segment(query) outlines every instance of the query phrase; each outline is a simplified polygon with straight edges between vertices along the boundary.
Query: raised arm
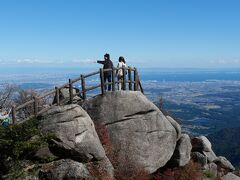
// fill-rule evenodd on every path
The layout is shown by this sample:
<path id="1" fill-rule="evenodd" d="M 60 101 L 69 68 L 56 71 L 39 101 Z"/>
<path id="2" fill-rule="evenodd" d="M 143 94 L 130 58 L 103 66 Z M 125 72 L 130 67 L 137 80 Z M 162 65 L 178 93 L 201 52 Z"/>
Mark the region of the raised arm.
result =
<path id="1" fill-rule="evenodd" d="M 101 64 L 105 64 L 105 61 L 102 61 L 98 60 L 97 63 Z"/>

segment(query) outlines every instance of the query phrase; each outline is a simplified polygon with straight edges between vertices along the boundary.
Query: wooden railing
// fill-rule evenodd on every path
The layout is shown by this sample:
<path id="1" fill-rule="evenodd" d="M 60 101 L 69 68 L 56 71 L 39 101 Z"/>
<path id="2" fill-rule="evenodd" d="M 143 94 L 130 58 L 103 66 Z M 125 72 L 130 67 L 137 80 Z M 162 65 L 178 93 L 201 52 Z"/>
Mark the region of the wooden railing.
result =
<path id="1" fill-rule="evenodd" d="M 63 99 L 62 101 L 66 102 L 66 100 L 68 100 L 68 104 L 72 104 L 75 96 L 80 96 L 83 101 L 87 99 L 87 92 L 96 89 L 100 88 L 101 90 L 101 94 L 104 95 L 106 91 L 105 86 L 111 85 L 111 90 L 114 91 L 116 90 L 115 85 L 119 83 L 122 83 L 122 90 L 137 91 L 140 89 L 141 92 L 144 93 L 139 78 L 137 68 L 134 68 L 128 67 L 126 68 L 122 68 L 123 74 L 123 76 L 122 80 L 116 80 L 116 71 L 120 69 L 115 68 L 109 69 L 99 69 L 99 71 L 84 75 L 80 75 L 78 78 L 74 79 L 69 79 L 69 82 L 54 89 L 40 96 L 35 96 L 29 101 L 23 104 L 16 107 L 12 105 L 12 120 L 13 124 L 17 124 L 18 114 L 19 112 L 29 108 L 30 106 L 33 110 L 33 112 L 29 112 L 24 119 L 26 119 L 35 116 L 35 117 L 50 109 L 53 106 L 58 106 L 61 104 L 60 95 L 62 89 L 66 88 L 70 89 L 68 90 L 69 95 L 68 99 Z M 89 87 L 86 87 L 86 79 L 95 75 L 99 75 L 100 79 L 100 84 Z M 55 103 L 51 103 L 48 107 L 40 107 L 40 102 L 45 98 L 51 95 L 55 97 Z M 112 77 L 111 82 L 104 82 L 104 73 L 108 73 L 106 72 L 111 73 Z M 81 84 L 81 88 L 79 92 L 74 93 L 74 83 L 77 83 L 75 82 L 80 82 Z M 127 77 L 125 76 L 128 75 Z M 127 87 L 128 84 L 128 89 Z"/>

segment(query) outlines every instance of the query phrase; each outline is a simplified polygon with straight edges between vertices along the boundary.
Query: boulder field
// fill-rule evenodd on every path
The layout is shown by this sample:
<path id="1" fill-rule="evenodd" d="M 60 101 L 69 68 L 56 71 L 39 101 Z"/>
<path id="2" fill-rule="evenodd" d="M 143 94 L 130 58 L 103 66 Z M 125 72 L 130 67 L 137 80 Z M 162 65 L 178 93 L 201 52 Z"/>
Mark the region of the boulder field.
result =
<path id="1" fill-rule="evenodd" d="M 181 133 L 181 126 L 172 117 L 165 115 L 150 101 L 141 92 L 119 91 L 115 92 L 107 92 L 104 96 L 100 95 L 85 101 L 79 101 L 79 104 L 73 104 L 61 106 L 54 106 L 42 115 L 38 117 L 38 127 L 44 133 L 49 133 L 54 135 L 48 143 L 48 147 L 44 147 L 35 153 L 40 159 L 42 154 L 45 156 L 54 157 L 52 162 L 44 163 L 39 166 L 38 175 L 40 179 L 93 179 L 97 176 L 104 177 L 101 179 L 113 179 L 115 171 L 118 165 L 116 162 L 130 164 L 135 168 L 140 169 L 149 174 L 155 173 L 162 168 L 175 168 L 184 166 L 191 161 L 199 164 L 203 170 L 211 172 L 215 177 L 220 176 L 226 179 L 229 177 L 239 178 L 230 172 L 235 170 L 231 163 L 225 158 L 220 156 L 218 158 L 213 151 L 209 140 L 204 136 L 190 138 L 189 135 Z"/>

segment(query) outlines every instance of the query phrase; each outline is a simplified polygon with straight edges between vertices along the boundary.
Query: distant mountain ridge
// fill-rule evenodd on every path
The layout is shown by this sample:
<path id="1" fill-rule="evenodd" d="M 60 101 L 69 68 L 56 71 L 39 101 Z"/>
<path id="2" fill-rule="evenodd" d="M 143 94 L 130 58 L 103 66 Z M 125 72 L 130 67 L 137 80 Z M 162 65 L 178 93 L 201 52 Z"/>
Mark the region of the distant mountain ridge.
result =
<path id="1" fill-rule="evenodd" d="M 214 153 L 215 151 L 218 155 L 222 155 L 224 156 L 232 162 L 234 166 L 239 167 L 240 167 L 240 127 L 236 127 L 238 128 L 226 128 L 214 133 L 208 135 L 208 138 L 211 142 L 213 147 Z"/>

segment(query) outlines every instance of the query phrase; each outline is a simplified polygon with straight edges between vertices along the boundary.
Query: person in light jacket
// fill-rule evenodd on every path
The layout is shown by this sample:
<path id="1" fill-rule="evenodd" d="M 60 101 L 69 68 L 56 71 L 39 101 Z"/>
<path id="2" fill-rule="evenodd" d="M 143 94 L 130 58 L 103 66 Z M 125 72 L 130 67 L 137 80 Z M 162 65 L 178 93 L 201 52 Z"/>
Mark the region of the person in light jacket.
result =
<path id="1" fill-rule="evenodd" d="M 119 61 L 117 67 L 117 73 L 116 71 L 118 80 L 119 81 L 118 86 L 118 90 L 122 90 L 123 84 L 123 68 L 126 68 L 126 63 L 124 57 L 120 56 L 119 59 Z"/>

